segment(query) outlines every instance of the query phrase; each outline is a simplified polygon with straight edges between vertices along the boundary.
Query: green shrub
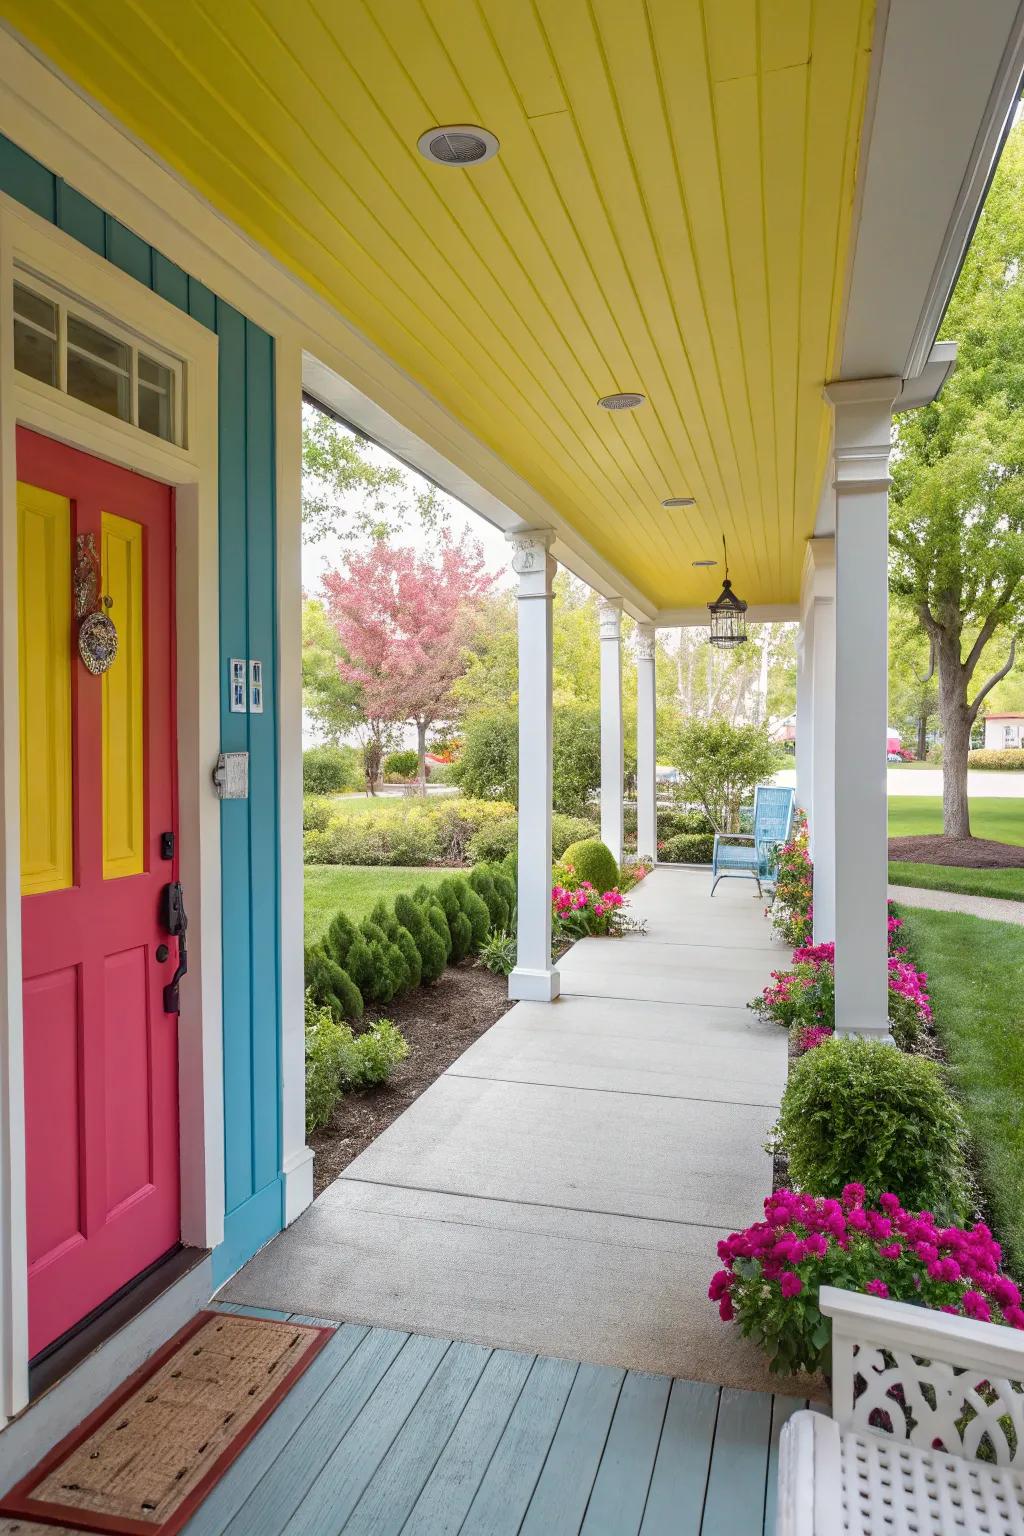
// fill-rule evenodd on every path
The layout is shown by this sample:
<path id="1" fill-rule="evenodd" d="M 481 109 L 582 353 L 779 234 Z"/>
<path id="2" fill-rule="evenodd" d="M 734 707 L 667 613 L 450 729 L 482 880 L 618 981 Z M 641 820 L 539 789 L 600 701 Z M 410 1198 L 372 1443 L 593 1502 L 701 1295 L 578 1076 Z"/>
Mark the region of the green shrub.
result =
<path id="1" fill-rule="evenodd" d="M 680 771 L 685 797 L 705 809 L 714 825 L 724 830 L 739 831 L 739 805 L 751 797 L 756 784 L 769 782 L 784 762 L 784 753 L 771 739 L 765 725 L 733 725 L 721 716 L 705 720 L 693 718 L 681 719 L 671 730 L 663 748 L 668 754 L 667 760 Z"/>
<path id="2" fill-rule="evenodd" d="M 503 800 L 473 799 L 465 797 L 446 797 L 421 804 L 420 814 L 429 818 L 440 848 L 440 859 L 446 863 L 461 864 L 466 860 L 470 841 L 482 831 L 515 818 L 515 805 Z"/>
<path id="3" fill-rule="evenodd" d="M 469 923 L 471 931 L 470 952 L 475 952 L 485 943 L 490 929 L 490 919 L 487 906 L 478 894 L 467 883 L 460 897 L 463 914 Z"/>
<path id="4" fill-rule="evenodd" d="M 561 864 L 573 870 L 577 881 L 591 883 L 599 893 L 612 889 L 616 884 L 618 877 L 618 866 L 612 852 L 598 839 L 592 838 L 568 845 L 562 856 Z"/>
<path id="5" fill-rule="evenodd" d="M 460 910 L 449 921 L 449 929 L 452 941 L 452 963 L 457 963 L 465 958 L 471 952 L 473 941 L 473 931 L 469 918 Z"/>
<path id="6" fill-rule="evenodd" d="M 794 1185 L 815 1195 L 838 1197 L 848 1183 L 863 1183 L 869 1200 L 876 1201 L 882 1193 L 894 1193 L 908 1209 L 929 1208 L 955 1221 L 966 1207 L 962 1120 L 934 1062 L 876 1041 L 847 1037 L 827 1040 L 793 1064 L 782 1100 L 778 1125 L 778 1143 L 787 1156 Z"/>
<path id="7" fill-rule="evenodd" d="M 1020 749 L 1006 749 L 984 748 L 972 750 L 968 754 L 968 764 L 969 768 L 1008 770 L 1024 770 L 1024 752 Z M 928 753 L 928 761 L 932 761 L 931 752 Z"/>
<path id="8" fill-rule="evenodd" d="M 444 948 L 446 965 L 451 956 L 453 948 L 453 942 L 447 919 L 443 910 L 435 901 L 431 900 L 425 908 L 425 913 L 429 925 L 434 929 Z"/>
<path id="9" fill-rule="evenodd" d="M 434 889 L 434 896 L 447 921 L 452 948 L 450 958 L 453 963 L 458 963 L 469 955 L 473 942 L 473 931 L 469 920 L 463 910 L 463 902 L 469 887 L 463 878 L 454 876 L 443 879 Z"/>
<path id="10" fill-rule="evenodd" d="M 470 839 L 467 850 L 468 859 L 472 864 L 498 862 L 517 847 L 518 835 L 518 819 L 513 817 L 483 828 Z"/>
<path id="11" fill-rule="evenodd" d="M 303 862 L 310 865 L 334 864 L 334 844 L 331 832 L 312 829 L 304 832 L 303 841 Z"/>
<path id="12" fill-rule="evenodd" d="M 361 788 L 363 777 L 357 752 L 354 748 L 324 745 L 310 748 L 303 753 L 303 793 L 321 795 Z"/>
<path id="13" fill-rule="evenodd" d="M 361 1019 L 363 1012 L 363 996 L 352 977 L 320 944 L 306 948 L 304 959 L 305 983 L 317 1005 L 328 1009 L 336 1021 Z"/>
<path id="14" fill-rule="evenodd" d="M 410 779 L 417 776 L 419 763 L 417 751 L 411 749 L 402 749 L 390 753 L 385 756 L 382 764 L 384 774 L 403 779 Z"/>
<path id="15" fill-rule="evenodd" d="M 373 1024 L 370 1029 L 355 1038 L 359 1079 L 352 1086 L 374 1086 L 384 1083 L 390 1077 L 393 1067 L 408 1057 L 409 1053 L 408 1043 L 395 1024 L 391 1020 L 382 1019 Z"/>
<path id="16" fill-rule="evenodd" d="M 359 865 L 420 866 L 438 860 L 440 848 L 436 830 L 426 818 L 388 810 L 354 817 L 340 816 L 332 822 L 326 835 L 330 840 L 331 863 Z"/>
<path id="17" fill-rule="evenodd" d="M 489 916 L 490 928 L 502 928 L 507 926 L 510 915 L 507 903 L 496 888 L 489 866 L 474 866 L 469 878 L 469 884 L 485 903 Z"/>
<path id="18" fill-rule="evenodd" d="M 312 795 L 303 795 L 303 832 L 313 831 L 322 832 L 327 829 L 331 816 L 331 804 L 326 798 Z"/>
<path id="19" fill-rule="evenodd" d="M 518 801 L 518 718 L 514 707 L 481 711 L 467 719 L 461 755 L 452 775 L 467 793 L 483 799 Z M 553 768 L 552 805 L 557 812 L 580 816 L 589 797 L 600 784 L 600 715 L 597 707 L 566 703 L 553 710 Z"/>
<path id="20" fill-rule="evenodd" d="M 428 919 L 425 910 L 409 896 L 403 893 L 395 897 L 394 906 L 395 919 L 411 934 L 421 959 L 421 982 L 428 985 L 439 978 L 447 962 L 447 954 L 444 942 Z"/>
<path id="21" fill-rule="evenodd" d="M 714 827 L 702 809 L 659 809 L 656 814 L 657 834 L 659 840 L 666 840 L 681 834 L 714 833 Z"/>
<path id="22" fill-rule="evenodd" d="M 326 950 L 340 966 L 347 966 L 350 948 L 358 933 L 357 928 L 344 911 L 339 910 L 331 920 L 324 935 L 323 943 Z"/>
<path id="23" fill-rule="evenodd" d="M 660 862 L 677 863 L 710 864 L 713 856 L 714 840 L 714 833 L 680 833 L 669 838 L 658 846 L 658 858 Z"/>
<path id="24" fill-rule="evenodd" d="M 358 932 L 350 947 L 346 965 L 346 969 L 352 980 L 365 1000 L 372 999 L 374 994 L 374 981 L 375 953 L 363 935 Z"/>
<path id="25" fill-rule="evenodd" d="M 351 1029 L 336 1022 L 329 1009 L 316 1002 L 308 989 L 305 998 L 305 1046 L 306 1130 L 309 1135 L 326 1124 L 342 1092 L 343 1083 L 358 1069 L 358 1058 L 354 1039 Z"/>
<path id="26" fill-rule="evenodd" d="M 508 976 L 515 967 L 517 955 L 517 942 L 515 936 L 502 929 L 491 933 L 479 953 L 480 962 L 495 975 Z"/>
<path id="27" fill-rule="evenodd" d="M 592 838 L 594 823 L 585 817 L 554 813 L 552 817 L 552 855 L 555 860 L 561 859 L 565 851 L 571 844 Z M 517 851 L 514 843 L 509 852 Z"/>

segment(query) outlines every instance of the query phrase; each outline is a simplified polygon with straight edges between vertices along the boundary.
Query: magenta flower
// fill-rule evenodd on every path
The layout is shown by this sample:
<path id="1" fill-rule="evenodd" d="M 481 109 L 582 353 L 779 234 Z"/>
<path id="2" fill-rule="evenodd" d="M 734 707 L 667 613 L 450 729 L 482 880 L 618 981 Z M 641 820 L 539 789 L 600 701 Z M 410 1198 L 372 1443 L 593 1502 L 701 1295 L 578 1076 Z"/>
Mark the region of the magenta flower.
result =
<path id="1" fill-rule="evenodd" d="M 866 1293 L 884 1299 L 888 1298 L 889 1294 L 889 1289 L 886 1283 L 880 1278 L 875 1277 L 867 1281 L 864 1288 Z"/>
<path id="2" fill-rule="evenodd" d="M 803 1289 L 803 1282 L 799 1274 L 794 1271 L 790 1270 L 782 1273 L 779 1280 L 780 1290 L 784 1297 L 789 1298 L 799 1295 Z"/>

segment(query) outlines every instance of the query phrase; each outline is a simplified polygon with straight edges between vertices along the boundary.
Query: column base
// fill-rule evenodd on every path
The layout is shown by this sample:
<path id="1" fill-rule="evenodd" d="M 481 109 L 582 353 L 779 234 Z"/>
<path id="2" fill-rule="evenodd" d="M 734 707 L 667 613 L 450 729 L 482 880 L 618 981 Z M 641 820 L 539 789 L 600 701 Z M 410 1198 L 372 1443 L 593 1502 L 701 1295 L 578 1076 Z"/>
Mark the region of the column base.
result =
<path id="1" fill-rule="evenodd" d="M 313 1201 L 313 1168 L 314 1156 L 312 1150 L 304 1146 L 287 1159 L 282 1171 L 284 1190 L 284 1225 L 289 1226 Z"/>
<path id="2" fill-rule="evenodd" d="M 557 969 L 530 969 L 517 966 L 508 976 L 508 995 L 510 1000 L 553 1001 L 560 995 L 560 977 Z"/>
<path id="3" fill-rule="evenodd" d="M 841 1027 L 837 1024 L 835 1030 L 835 1037 L 864 1039 L 887 1045 L 896 1046 L 887 1024 L 883 1027 L 867 1026 L 858 1027 L 854 1026 Z"/>

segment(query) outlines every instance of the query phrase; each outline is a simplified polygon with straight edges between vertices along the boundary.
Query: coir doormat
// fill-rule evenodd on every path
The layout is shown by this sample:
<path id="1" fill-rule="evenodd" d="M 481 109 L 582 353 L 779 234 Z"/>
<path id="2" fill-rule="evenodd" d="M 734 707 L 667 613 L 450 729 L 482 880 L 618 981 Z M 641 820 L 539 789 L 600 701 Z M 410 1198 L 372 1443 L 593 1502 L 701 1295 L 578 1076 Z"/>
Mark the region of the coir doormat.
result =
<path id="1" fill-rule="evenodd" d="M 0 1531 L 19 1529 L 15 1515 L 54 1528 L 124 1536 L 173 1536 L 186 1522 L 333 1333 L 332 1329 L 206 1310 L 197 1316 L 61 1443 L 0 1502 Z"/>

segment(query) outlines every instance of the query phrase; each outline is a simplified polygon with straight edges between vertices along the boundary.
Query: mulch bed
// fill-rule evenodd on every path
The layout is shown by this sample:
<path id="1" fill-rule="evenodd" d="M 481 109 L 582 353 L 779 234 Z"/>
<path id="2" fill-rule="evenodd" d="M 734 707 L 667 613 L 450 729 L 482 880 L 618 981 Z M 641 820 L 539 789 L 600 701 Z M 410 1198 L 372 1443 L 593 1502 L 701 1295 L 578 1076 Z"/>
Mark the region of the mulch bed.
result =
<path id="1" fill-rule="evenodd" d="M 389 1082 L 382 1086 L 344 1094 L 327 1125 L 309 1138 L 314 1154 L 314 1195 L 318 1195 L 483 1033 L 514 1005 L 507 999 L 508 981 L 471 962 L 447 968 L 434 986 L 419 988 L 381 1010 L 366 1012 L 366 1024 L 384 1016 L 396 1023 L 410 1045 L 410 1057 L 396 1067 Z"/>
<path id="2" fill-rule="evenodd" d="M 961 839 L 939 835 L 921 835 L 890 838 L 888 843 L 889 859 L 895 860 L 964 868 L 1024 868 L 1024 847 L 976 837 Z"/>

